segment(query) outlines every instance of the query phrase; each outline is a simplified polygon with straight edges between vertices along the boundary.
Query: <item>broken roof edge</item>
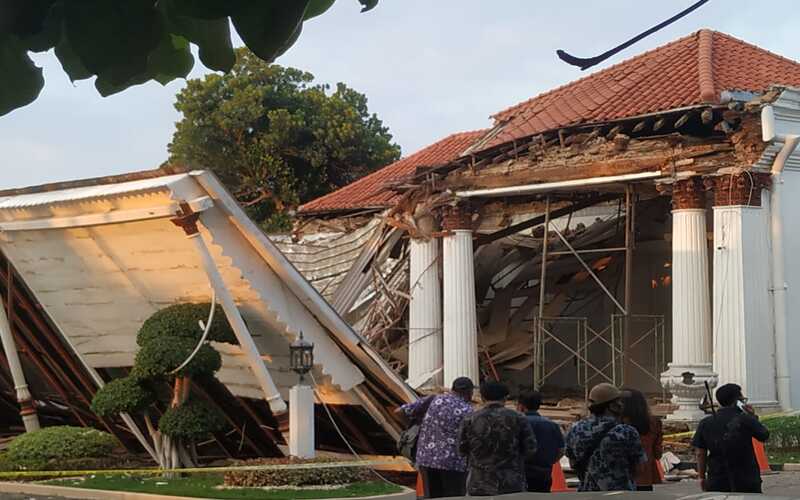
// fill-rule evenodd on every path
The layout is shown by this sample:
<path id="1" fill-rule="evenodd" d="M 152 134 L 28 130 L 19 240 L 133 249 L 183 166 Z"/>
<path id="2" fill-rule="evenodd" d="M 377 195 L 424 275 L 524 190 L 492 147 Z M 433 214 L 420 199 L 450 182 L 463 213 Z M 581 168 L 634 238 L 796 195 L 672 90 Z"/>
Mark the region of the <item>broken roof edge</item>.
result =
<path id="1" fill-rule="evenodd" d="M 245 213 L 233 197 L 211 171 L 203 170 L 191 174 L 231 218 L 233 223 L 242 233 L 254 248 L 295 295 L 311 312 L 325 328 L 345 346 L 363 363 L 379 369 L 389 380 L 384 378 L 383 383 L 391 382 L 395 384 L 395 395 L 406 401 L 416 400 L 417 395 L 387 363 L 376 353 L 365 339 L 361 336 L 346 322 L 308 281 L 269 238 Z M 366 356 L 358 356 L 359 351 L 363 352 Z"/>

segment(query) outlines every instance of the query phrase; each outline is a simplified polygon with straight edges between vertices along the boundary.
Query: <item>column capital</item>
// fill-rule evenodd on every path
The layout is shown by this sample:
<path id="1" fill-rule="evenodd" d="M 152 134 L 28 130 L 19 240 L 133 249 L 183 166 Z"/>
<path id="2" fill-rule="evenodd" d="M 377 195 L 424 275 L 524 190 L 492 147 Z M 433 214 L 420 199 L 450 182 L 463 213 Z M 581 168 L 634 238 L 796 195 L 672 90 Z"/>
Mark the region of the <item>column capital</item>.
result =
<path id="1" fill-rule="evenodd" d="M 468 204 L 461 203 L 457 205 L 445 207 L 442 211 L 442 227 L 444 231 L 463 230 L 473 230 L 473 222 L 472 218 L 474 211 Z"/>
<path id="2" fill-rule="evenodd" d="M 705 186 L 713 192 L 713 203 L 714 207 L 729 206 L 740 206 L 761 207 L 761 190 L 771 186 L 771 177 L 769 173 L 743 171 L 734 173 L 705 178 Z"/>
<path id="3" fill-rule="evenodd" d="M 679 180 L 673 183 L 672 188 L 672 204 L 673 210 L 694 209 L 704 209 L 706 205 L 705 198 L 705 187 L 701 177 L 697 176 Z"/>

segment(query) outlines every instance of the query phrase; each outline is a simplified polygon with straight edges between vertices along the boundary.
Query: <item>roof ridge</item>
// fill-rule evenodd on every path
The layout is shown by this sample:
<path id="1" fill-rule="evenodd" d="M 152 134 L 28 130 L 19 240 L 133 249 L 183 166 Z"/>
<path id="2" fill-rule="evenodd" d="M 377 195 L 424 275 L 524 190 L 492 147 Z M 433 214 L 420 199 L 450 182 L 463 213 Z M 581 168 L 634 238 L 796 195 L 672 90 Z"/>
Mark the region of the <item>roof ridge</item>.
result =
<path id="1" fill-rule="evenodd" d="M 647 51 L 637 54 L 612 65 L 608 67 L 571 81 L 536 95 L 526 100 L 508 107 L 490 116 L 496 119 L 501 115 L 506 115 L 516 108 L 521 107 L 535 100 L 540 99 L 576 84 L 597 76 L 602 75 L 617 69 L 621 66 L 641 59 L 665 48 L 673 46 L 697 36 L 702 30 L 698 30 L 682 37 L 668 42 Z"/>
<path id="2" fill-rule="evenodd" d="M 698 47 L 697 51 L 698 63 L 698 80 L 700 97 L 703 102 L 712 103 L 718 102 L 718 96 L 716 95 L 713 68 L 713 44 L 714 32 L 707 29 L 703 29 L 698 32 Z"/>

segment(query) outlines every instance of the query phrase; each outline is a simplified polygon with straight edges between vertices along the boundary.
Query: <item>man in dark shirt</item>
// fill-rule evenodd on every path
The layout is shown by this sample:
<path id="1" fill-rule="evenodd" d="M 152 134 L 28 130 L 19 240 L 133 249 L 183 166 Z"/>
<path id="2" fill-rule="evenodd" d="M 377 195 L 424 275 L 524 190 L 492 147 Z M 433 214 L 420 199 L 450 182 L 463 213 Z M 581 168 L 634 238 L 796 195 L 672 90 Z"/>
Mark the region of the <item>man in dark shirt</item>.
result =
<path id="1" fill-rule="evenodd" d="M 742 394 L 740 385 L 726 384 L 717 389 L 716 398 L 722 408 L 713 415 L 702 419 L 691 442 L 696 449 L 699 478 L 703 491 L 723 492 L 762 493 L 760 470 L 752 445 L 752 438 L 766 443 L 770 433 L 759 421 L 752 408 Z"/>
<path id="2" fill-rule="evenodd" d="M 526 463 L 527 491 L 536 492 L 550 492 L 552 484 L 552 466 L 563 456 L 564 446 L 564 439 L 560 427 L 554 422 L 545 417 L 541 416 L 538 412 L 542 402 L 542 395 L 538 392 L 532 391 L 521 394 L 518 401 L 518 410 L 525 415 L 537 440 L 537 450 L 532 460 Z"/>
<path id="3" fill-rule="evenodd" d="M 499 382 L 489 381 L 482 384 L 480 388 L 481 396 L 485 404 L 483 408 L 465 417 L 461 425 L 459 443 L 460 454 L 467 458 L 468 475 L 467 492 L 469 496 L 490 496 L 521 492 L 525 490 L 525 479 L 524 464 L 526 460 L 531 460 L 536 451 L 537 446 L 535 437 L 525 417 L 512 409 L 504 407 L 508 392 L 507 387 Z"/>

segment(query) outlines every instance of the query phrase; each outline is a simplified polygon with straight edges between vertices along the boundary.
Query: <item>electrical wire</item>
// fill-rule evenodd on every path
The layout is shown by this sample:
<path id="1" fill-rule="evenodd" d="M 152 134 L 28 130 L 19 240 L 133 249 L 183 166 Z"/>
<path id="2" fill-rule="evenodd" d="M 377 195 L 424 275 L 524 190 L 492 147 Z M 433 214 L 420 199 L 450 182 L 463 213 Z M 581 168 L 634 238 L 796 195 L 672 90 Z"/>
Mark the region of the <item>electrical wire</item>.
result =
<path id="1" fill-rule="evenodd" d="M 311 371 L 307 374 L 310 376 L 313 386 L 314 393 L 322 404 L 325 411 L 332 424 L 340 437 L 353 456 L 359 461 L 363 460 L 359 454 L 355 450 L 340 428 L 333 416 L 333 415 L 324 399 L 320 393 L 316 379 Z M 387 479 L 382 475 L 373 467 L 369 467 L 370 471 L 385 483 L 396 486 L 400 486 Z"/>

